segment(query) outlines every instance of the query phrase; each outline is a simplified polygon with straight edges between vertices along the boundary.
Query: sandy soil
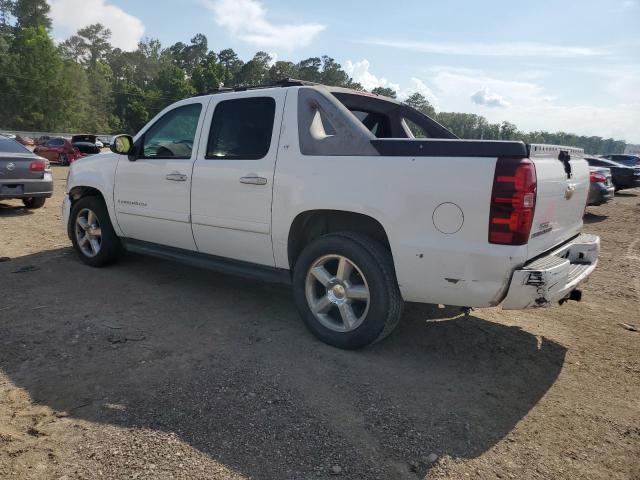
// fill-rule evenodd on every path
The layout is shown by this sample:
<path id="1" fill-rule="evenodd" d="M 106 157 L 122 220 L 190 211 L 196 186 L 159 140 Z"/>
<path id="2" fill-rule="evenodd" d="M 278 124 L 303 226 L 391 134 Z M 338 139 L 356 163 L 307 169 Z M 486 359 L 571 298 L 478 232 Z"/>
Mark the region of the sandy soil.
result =
<path id="1" fill-rule="evenodd" d="M 164 479 L 169 478 L 235 479 L 394 478 L 640 479 L 640 333 L 624 329 L 619 322 L 640 324 L 640 189 L 623 192 L 609 205 L 588 209 L 586 230 L 603 236 L 602 262 L 584 289 L 584 301 L 541 311 L 505 312 L 499 309 L 478 310 L 465 317 L 456 310 L 410 304 L 397 331 L 385 341 L 361 352 L 338 351 L 315 340 L 298 319 L 287 288 L 253 282 L 134 255 L 107 269 L 91 269 L 76 259 L 60 223 L 60 206 L 66 169 L 55 166 L 56 194 L 42 210 L 26 211 L 18 201 L 0 202 L 0 257 L 11 257 L 0 264 L 0 478 L 41 479 L 110 478 Z"/>

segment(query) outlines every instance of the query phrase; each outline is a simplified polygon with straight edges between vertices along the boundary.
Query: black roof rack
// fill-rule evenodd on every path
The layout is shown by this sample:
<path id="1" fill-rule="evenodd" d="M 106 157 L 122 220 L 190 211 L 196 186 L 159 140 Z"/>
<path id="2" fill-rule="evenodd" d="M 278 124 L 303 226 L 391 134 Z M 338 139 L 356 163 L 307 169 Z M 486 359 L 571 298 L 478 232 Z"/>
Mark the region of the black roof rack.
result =
<path id="1" fill-rule="evenodd" d="M 228 87 L 220 87 L 216 89 L 213 89 L 203 93 L 199 93 L 198 96 L 232 92 L 263 89 L 281 87 L 304 86 L 316 86 L 321 84 L 313 82 L 289 78 L 283 79 L 270 84 L 266 84 L 255 86 L 247 86 L 230 88 Z"/>

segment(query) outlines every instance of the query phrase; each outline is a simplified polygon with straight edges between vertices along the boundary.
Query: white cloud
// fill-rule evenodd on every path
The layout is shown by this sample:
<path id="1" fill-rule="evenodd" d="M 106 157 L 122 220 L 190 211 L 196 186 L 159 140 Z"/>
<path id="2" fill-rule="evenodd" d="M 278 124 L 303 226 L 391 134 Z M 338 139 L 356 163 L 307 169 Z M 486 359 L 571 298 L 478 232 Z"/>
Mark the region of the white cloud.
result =
<path id="1" fill-rule="evenodd" d="M 356 82 L 360 83 L 365 89 L 370 91 L 378 87 L 391 88 L 396 92 L 398 100 L 404 100 L 415 93 L 421 93 L 435 108 L 439 107 L 437 98 L 429 87 L 421 80 L 415 77 L 411 77 L 409 86 L 402 88 L 399 84 L 391 82 L 383 77 L 378 77 L 370 71 L 370 63 L 366 58 L 360 61 L 354 62 L 347 60 L 343 65 L 344 71 Z"/>
<path id="2" fill-rule="evenodd" d="M 497 94 L 491 92 L 487 87 L 483 87 L 472 95 L 471 96 L 471 100 L 478 105 L 482 105 L 490 107 L 506 107 L 510 105 L 504 98 Z"/>
<path id="3" fill-rule="evenodd" d="M 361 42 L 366 44 L 382 46 L 426 53 L 446 55 L 467 56 L 545 57 L 558 58 L 589 57 L 607 54 L 605 50 L 588 47 L 572 46 L 563 46 L 529 42 L 490 43 L 429 42 L 411 41 L 400 41 L 380 39 L 374 39 Z"/>
<path id="4" fill-rule="evenodd" d="M 112 31 L 111 44 L 124 50 L 134 50 L 137 46 L 138 41 L 142 38 L 145 28 L 141 20 L 127 13 L 120 8 L 109 4 L 104 0 L 48 0 L 51 7 L 51 16 L 54 27 L 68 36 L 75 34 L 77 30 L 91 24 L 101 23 Z"/>
<path id="5" fill-rule="evenodd" d="M 343 66 L 344 71 L 356 82 L 360 83 L 365 89 L 370 91 L 378 87 L 392 88 L 397 92 L 399 89 L 399 85 L 394 83 L 389 82 L 386 78 L 378 77 L 369 71 L 370 63 L 367 59 L 363 59 L 362 61 L 354 62 L 347 60 Z"/>
<path id="6" fill-rule="evenodd" d="M 267 20 L 266 16 L 267 12 L 262 3 L 257 0 L 202 0 L 205 7 L 213 12 L 216 23 L 220 26 L 227 29 L 234 36 L 242 41 L 259 48 L 281 48 L 291 50 L 295 48 L 308 46 L 317 34 L 323 31 L 326 27 L 320 24 L 313 23 L 299 24 L 274 24 Z"/>
<path id="7" fill-rule="evenodd" d="M 464 112 L 474 105 L 478 105 L 477 102 L 470 101 L 472 96 L 481 90 L 488 89 L 489 92 L 500 92 L 500 96 L 509 99 L 509 103 L 513 106 L 524 107 L 545 104 L 554 101 L 553 97 L 546 95 L 543 88 L 539 85 L 531 82 L 517 81 L 492 77 L 479 70 L 445 67 L 436 67 L 430 70 L 433 75 L 430 82 L 434 87 L 439 98 L 446 97 L 449 105 L 446 110 Z"/>
<path id="8" fill-rule="evenodd" d="M 431 77 L 427 79 L 434 89 L 443 110 L 450 111 L 474 113 L 482 115 L 492 122 L 500 122 L 505 120 L 515 123 L 522 131 L 532 131 L 536 130 L 572 132 L 581 135 L 595 135 L 620 139 L 635 143 L 640 142 L 640 131 L 637 127 L 640 123 L 640 98 L 634 87 L 638 85 L 638 76 L 624 75 L 624 80 L 612 76 L 610 85 L 603 85 L 606 90 L 618 89 L 618 96 L 612 96 L 609 106 L 577 105 L 561 104 L 558 99 L 547 94 L 542 86 L 531 82 L 522 82 L 493 77 L 482 71 L 447 67 L 431 68 Z M 499 109 L 488 109 L 483 105 L 479 105 L 471 99 L 471 95 L 486 88 L 490 92 L 500 92 L 501 96 L 509 99 L 509 104 Z"/>
<path id="9" fill-rule="evenodd" d="M 398 97 L 400 100 L 404 100 L 415 93 L 419 93 L 423 95 L 436 110 L 440 109 L 438 99 L 431 89 L 421 80 L 413 76 L 410 80 L 410 86 L 399 90 L 398 93 Z"/>

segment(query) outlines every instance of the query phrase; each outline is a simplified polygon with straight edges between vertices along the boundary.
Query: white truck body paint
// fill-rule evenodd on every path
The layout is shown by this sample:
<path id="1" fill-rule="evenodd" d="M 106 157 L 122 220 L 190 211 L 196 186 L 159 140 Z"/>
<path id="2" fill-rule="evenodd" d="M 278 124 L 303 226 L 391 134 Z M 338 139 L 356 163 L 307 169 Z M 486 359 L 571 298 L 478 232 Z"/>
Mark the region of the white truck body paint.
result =
<path id="1" fill-rule="evenodd" d="M 521 246 L 496 245 L 488 243 L 488 221 L 493 180 L 497 157 L 446 156 L 412 157 L 301 155 L 298 133 L 298 87 L 215 94 L 179 102 L 165 109 L 140 132 L 136 139 L 158 118 L 168 110 L 193 101 L 203 102 L 203 106 L 192 156 L 179 171 L 190 177 L 176 189 L 168 190 L 164 177 L 179 167 L 169 162 L 146 166 L 140 161 L 130 162 L 126 156 L 110 154 L 83 159 L 71 165 L 68 187 L 89 186 L 102 192 L 118 235 L 283 269 L 290 269 L 288 243 L 291 226 L 297 215 L 314 210 L 335 210 L 364 214 L 378 221 L 388 236 L 400 290 L 405 301 L 479 307 L 496 306 L 506 297 L 514 274 L 532 259 L 577 236 L 582 229 L 582 215 L 589 186 L 588 166 L 582 159 L 582 150 L 565 147 L 532 146 L 532 159 L 537 171 L 538 194 L 530 242 Z M 229 98 L 242 98 L 248 96 L 271 96 L 277 103 L 271 147 L 267 156 L 261 160 L 208 160 L 204 158 L 211 119 L 217 103 Z M 462 226 L 453 233 L 444 233 L 434 226 L 433 215 L 438 206 L 448 202 L 458 206 L 463 216 Z M 560 149 L 572 151 L 573 179 L 568 180 L 562 163 L 556 158 Z M 514 289 L 514 308 L 533 306 L 531 291 Z M 255 175 L 267 179 L 266 185 L 246 185 L 239 182 L 240 176 Z M 146 207 L 123 203 L 118 200 L 147 203 Z M 593 270 L 584 271 L 573 288 Z M 66 219 L 72 202 L 65 201 Z M 571 187 L 571 198 L 566 198 L 568 183 Z M 597 260 L 598 240 L 595 250 L 594 268 Z M 573 268 L 570 261 L 563 269 Z"/>

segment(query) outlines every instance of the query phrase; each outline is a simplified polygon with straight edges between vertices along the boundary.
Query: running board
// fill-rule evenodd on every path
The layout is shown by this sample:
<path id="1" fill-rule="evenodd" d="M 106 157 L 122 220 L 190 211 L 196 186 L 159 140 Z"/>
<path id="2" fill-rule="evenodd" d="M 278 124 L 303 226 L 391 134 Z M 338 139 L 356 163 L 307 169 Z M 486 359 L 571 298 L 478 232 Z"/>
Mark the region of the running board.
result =
<path id="1" fill-rule="evenodd" d="M 273 283 L 291 284 L 291 278 L 288 270 L 265 266 L 192 251 L 175 248 L 127 238 L 121 238 L 122 244 L 127 251 L 163 259 L 175 261 L 194 267 L 207 269 L 231 275 Z"/>

